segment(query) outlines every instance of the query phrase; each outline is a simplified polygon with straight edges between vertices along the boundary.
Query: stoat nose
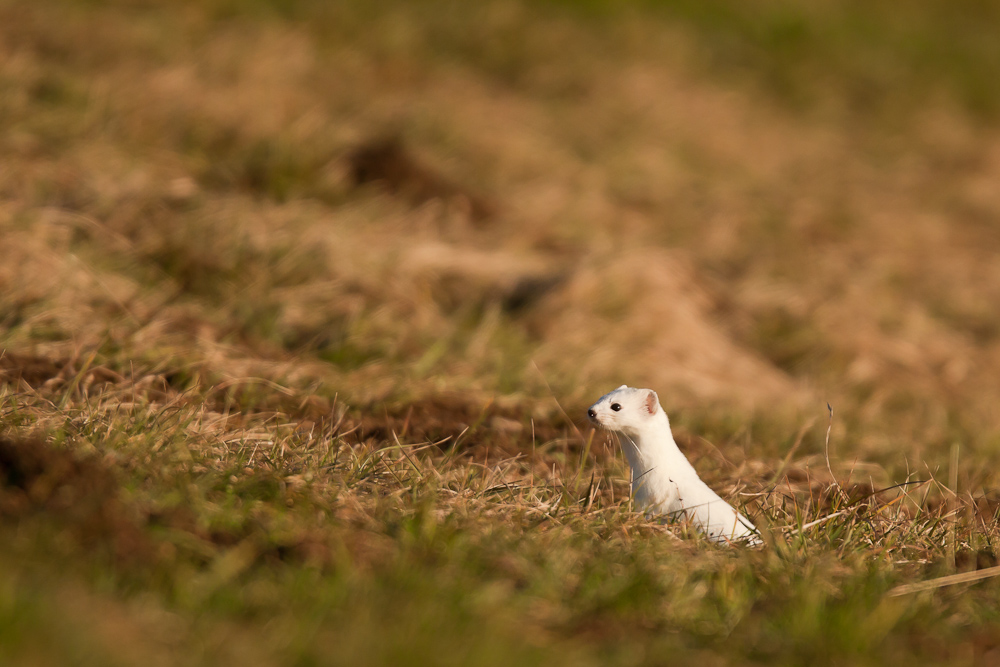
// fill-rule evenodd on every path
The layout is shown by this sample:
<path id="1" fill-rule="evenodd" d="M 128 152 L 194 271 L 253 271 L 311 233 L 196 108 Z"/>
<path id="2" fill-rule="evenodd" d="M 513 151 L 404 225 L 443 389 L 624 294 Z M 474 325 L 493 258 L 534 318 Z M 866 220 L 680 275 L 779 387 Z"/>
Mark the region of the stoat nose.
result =
<path id="1" fill-rule="evenodd" d="M 596 412 L 593 408 L 589 408 L 591 409 L 588 409 L 587 414 L 590 419 L 596 419 L 596 415 L 597 416 Z"/>

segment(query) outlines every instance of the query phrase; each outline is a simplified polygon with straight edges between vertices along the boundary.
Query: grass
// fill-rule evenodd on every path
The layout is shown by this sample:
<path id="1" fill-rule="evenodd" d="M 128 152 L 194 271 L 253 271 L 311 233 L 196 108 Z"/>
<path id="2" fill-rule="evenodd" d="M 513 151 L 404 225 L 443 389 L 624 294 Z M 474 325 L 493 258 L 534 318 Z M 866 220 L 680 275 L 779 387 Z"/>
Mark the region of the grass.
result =
<path id="1" fill-rule="evenodd" d="M 893 117 L 945 91 L 971 112 L 986 118 L 994 117 L 999 107 L 988 77 L 1000 63 L 1000 54 L 989 34 L 998 17 L 994 6 L 974 0 L 954 4 L 931 0 L 911 3 L 901 15 L 891 3 L 824 2 L 807 5 L 784 1 L 752 3 L 645 0 L 637 3 L 597 2 L 562 2 L 561 6 L 593 12 L 601 17 L 623 11 L 650 12 L 686 26 L 698 35 L 700 56 L 708 70 L 727 77 L 750 79 L 786 103 L 800 108 L 833 107 L 852 115 Z"/>
<path id="2" fill-rule="evenodd" d="M 652 524 L 629 512 L 621 465 L 608 455 L 569 454 L 553 473 L 546 455 L 534 458 L 464 454 L 440 445 L 357 443 L 349 414 L 307 432 L 281 417 L 212 413 L 195 393 L 176 394 L 168 409 L 104 391 L 100 397 L 79 398 L 66 423 L 47 431 L 54 444 L 39 440 L 4 440 L 3 461 L 27 470 L 5 488 L 6 623 L 12 636 L 30 637 L 4 649 L 12 662 L 36 655 L 57 662 L 133 661 L 140 655 L 186 664 L 241 658 L 265 664 L 438 661 L 485 664 L 513 657 L 534 663 L 605 659 L 638 664 L 670 650 L 681 659 L 704 651 L 756 660 L 857 660 L 874 664 L 904 653 L 946 652 L 949 635 L 964 632 L 966 613 L 991 614 L 992 587 L 902 599 L 885 597 L 908 569 L 893 561 L 931 562 L 949 542 L 964 554 L 996 537 L 969 506 L 960 519 L 927 501 L 928 485 L 916 484 L 914 492 L 842 496 L 836 486 L 790 484 L 783 494 L 765 496 L 761 513 L 775 529 L 764 551 L 714 549 L 682 530 Z M 24 428 L 52 410 L 45 399 L 8 396 L 2 409 L 7 425 Z M 59 618 L 55 643 L 29 640 L 42 630 L 32 613 Z M 127 636 L 132 653 L 115 654 L 116 644 L 102 644 L 103 631 Z M 96 622 L 73 612 L 108 607 L 114 620 Z M 799 462 L 784 470 L 786 480 L 806 475 Z M 934 634 L 923 635 L 927 615 L 937 619 Z M 927 574 L 947 571 L 947 564 L 930 564 Z M 48 555 L 41 564 L 27 558 L 41 550 Z M 78 645 L 74 637 L 89 637 L 97 646 Z M 79 590 L 74 578 L 90 583 L 91 591 Z M 44 466 L 27 465 L 34 456 L 44 458 Z M 174 628 L 155 628 L 165 616 Z"/>
<path id="3" fill-rule="evenodd" d="M 632 3 L 256 2 L 197 0 L 177 4 L 0 0 L 0 418 L 0 664 L 540 664 L 993 664 L 998 652 L 997 578 L 957 583 L 943 577 L 997 566 L 997 335 L 997 171 L 995 11 L 985 6 L 918 1 L 903 10 L 880 3 Z M 712 548 L 685 526 L 657 524 L 631 512 L 623 457 L 580 417 L 593 398 L 623 382 L 657 389 L 681 445 L 705 479 L 763 526 L 767 546 L 760 550 Z"/>

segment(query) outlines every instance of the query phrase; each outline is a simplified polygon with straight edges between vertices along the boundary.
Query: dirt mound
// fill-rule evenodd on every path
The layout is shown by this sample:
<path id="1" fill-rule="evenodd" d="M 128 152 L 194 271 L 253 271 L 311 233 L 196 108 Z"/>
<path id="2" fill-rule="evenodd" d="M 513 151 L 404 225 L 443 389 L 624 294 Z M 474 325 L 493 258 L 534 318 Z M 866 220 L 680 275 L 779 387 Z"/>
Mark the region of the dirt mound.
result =
<path id="1" fill-rule="evenodd" d="M 543 316 L 534 320 L 549 344 L 543 349 L 546 359 L 573 357 L 579 359 L 579 371 L 584 378 L 606 378 L 611 384 L 648 385 L 668 395 L 667 404 L 692 400 L 730 402 L 752 408 L 775 400 L 790 404 L 802 399 L 805 391 L 793 379 L 751 351 L 738 345 L 711 318 L 711 300 L 698 281 L 695 272 L 666 250 L 632 250 L 606 260 L 597 260 L 581 268 L 564 289 L 548 298 Z"/>

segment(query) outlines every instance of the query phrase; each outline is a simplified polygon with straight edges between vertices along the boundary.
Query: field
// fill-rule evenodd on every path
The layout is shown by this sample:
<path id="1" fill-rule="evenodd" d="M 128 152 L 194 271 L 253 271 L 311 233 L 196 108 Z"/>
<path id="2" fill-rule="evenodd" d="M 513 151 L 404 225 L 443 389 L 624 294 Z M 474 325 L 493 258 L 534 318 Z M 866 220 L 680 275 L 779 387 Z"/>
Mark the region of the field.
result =
<path id="1" fill-rule="evenodd" d="M 983 0 L 843 1 L 491 0 L 464 4 L 437 0 L 0 0 L 0 665 L 724 665 L 990 665 L 1000 663 L 1000 528 L 1000 41 L 1000 8 Z M 705 479 L 764 529 L 764 549 L 712 547 L 684 525 L 663 525 L 631 511 L 626 465 L 615 441 L 586 425 L 585 407 L 621 383 L 657 389 L 679 443 Z"/>

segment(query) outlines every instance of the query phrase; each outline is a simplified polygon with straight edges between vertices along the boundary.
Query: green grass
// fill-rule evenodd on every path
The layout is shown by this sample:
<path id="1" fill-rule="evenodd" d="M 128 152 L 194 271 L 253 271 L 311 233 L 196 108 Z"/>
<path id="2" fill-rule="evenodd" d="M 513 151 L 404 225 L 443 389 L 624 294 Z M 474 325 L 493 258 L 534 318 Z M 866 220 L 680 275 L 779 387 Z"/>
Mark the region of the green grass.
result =
<path id="1" fill-rule="evenodd" d="M 904 11 L 891 2 L 838 1 L 803 4 L 780 0 L 750 3 L 721 0 L 694 2 L 682 0 L 637 0 L 633 2 L 608 2 L 604 0 L 559 0 L 548 4 L 604 22 L 630 14 L 682 26 L 695 36 L 699 56 L 707 70 L 734 80 L 748 80 L 795 109 L 830 105 L 860 118 L 872 117 L 895 118 L 945 91 L 971 112 L 993 120 L 1000 109 L 993 80 L 1000 69 L 1000 50 L 992 36 L 1000 16 L 992 3 L 972 0 L 957 3 L 928 0 L 908 3 Z"/>
<path id="2" fill-rule="evenodd" d="M 955 592 L 887 599 L 887 591 L 902 578 L 890 555 L 944 539 L 950 528 L 903 521 L 901 535 L 881 534 L 887 510 L 855 514 L 790 539 L 775 532 L 763 551 L 720 549 L 644 522 L 602 490 L 588 509 L 584 503 L 592 475 L 623 492 L 615 467 L 589 459 L 564 467 L 566 477 L 530 480 L 541 471 L 523 459 L 471 466 L 469 459 L 418 446 L 358 446 L 328 430 L 307 435 L 267 418 L 251 418 L 235 428 L 207 424 L 208 415 L 190 395 L 186 406 L 166 414 L 151 406 L 117 409 L 115 400 L 93 401 L 51 435 L 90 454 L 80 476 L 68 475 L 45 494 L 36 484 L 29 493 L 33 506 L 5 523 L 3 629 L 20 640 L 4 647 L 6 660 L 44 659 L 85 664 L 134 659 L 105 640 L 99 623 L 71 610 L 110 607 L 131 650 L 178 664 L 200 664 L 246 656 L 253 664 L 449 663 L 486 665 L 513 658 L 537 665 L 607 660 L 625 664 L 684 662 L 704 652 L 749 662 L 874 664 L 919 657 L 947 661 L 950 641 L 967 636 L 970 613 L 984 632 L 995 625 L 995 583 Z M 120 489 L 88 494 L 91 505 L 60 515 L 61 496 L 79 493 L 110 460 Z M 7 397 L 3 408 L 6 422 L 24 427 L 46 410 L 43 402 Z M 147 624 L 167 615 L 173 620 L 169 639 Z M 269 423 L 273 443 L 246 439 Z M 48 455 L 50 469 L 70 454 L 57 445 Z M 960 527 L 959 540 L 975 539 L 977 526 Z M 937 564 L 927 574 L 948 570 Z"/>

